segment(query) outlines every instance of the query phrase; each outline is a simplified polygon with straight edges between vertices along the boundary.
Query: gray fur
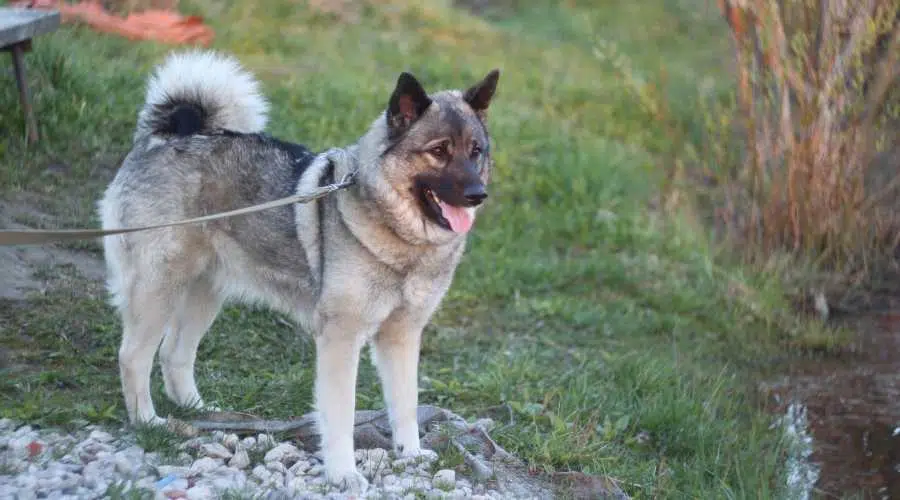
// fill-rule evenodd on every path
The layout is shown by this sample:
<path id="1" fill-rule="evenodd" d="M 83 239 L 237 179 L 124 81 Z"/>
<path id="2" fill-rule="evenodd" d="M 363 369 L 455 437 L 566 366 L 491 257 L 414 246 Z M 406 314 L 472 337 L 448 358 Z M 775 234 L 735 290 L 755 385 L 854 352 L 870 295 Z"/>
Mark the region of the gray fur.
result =
<path id="1" fill-rule="evenodd" d="M 415 418 L 418 355 L 421 332 L 447 291 L 465 245 L 466 235 L 452 231 L 422 205 L 423 185 L 442 199 L 440 214 L 461 213 L 445 204 L 460 197 L 463 188 L 489 184 L 492 162 L 484 112 L 497 80 L 488 78 L 464 92 L 457 90 L 411 97 L 420 106 L 410 106 L 408 87 L 419 83 L 402 76 L 386 113 L 376 119 L 361 138 L 338 155 L 317 154 L 263 135 L 261 130 L 246 130 L 246 123 L 265 123 L 259 109 L 240 108 L 249 101 L 220 99 L 211 89 L 227 87 L 240 68 L 233 59 L 194 53 L 177 58 L 177 70 L 190 71 L 192 56 L 204 64 L 212 80 L 199 83 L 193 93 L 181 83 L 177 99 L 147 98 L 135 144 L 99 204 L 103 229 L 160 223 L 235 209 L 284 197 L 340 178 L 348 172 L 359 170 L 355 186 L 309 204 L 301 204 L 200 224 L 105 237 L 104 242 L 109 291 L 123 321 L 123 338 L 119 356 L 125 402 L 132 422 L 162 423 L 150 401 L 149 380 L 154 352 L 159 349 L 167 396 L 180 405 L 203 405 L 192 374 L 198 345 L 225 300 L 255 301 L 291 315 L 317 339 L 316 405 L 319 411 L 327 479 L 359 491 L 367 482 L 355 469 L 352 442 L 353 406 L 359 349 L 370 343 L 394 427 L 395 448 L 400 455 L 421 455 Z M 450 141 L 445 161 L 426 149 L 444 137 Z M 166 80 L 156 78 L 153 96 L 166 96 Z M 235 117 L 244 128 L 240 133 L 229 132 L 228 117 Z M 239 83 L 255 93 L 256 83 L 244 73 Z M 175 69 L 167 62 L 156 74 L 173 75 Z M 464 100 L 465 95 L 478 95 L 478 110 Z M 224 95 L 240 94 L 241 88 L 228 88 Z M 391 122 L 390 109 L 404 114 Z M 192 116 L 199 106 L 206 115 Z M 482 87 L 491 86 L 487 101 Z"/>

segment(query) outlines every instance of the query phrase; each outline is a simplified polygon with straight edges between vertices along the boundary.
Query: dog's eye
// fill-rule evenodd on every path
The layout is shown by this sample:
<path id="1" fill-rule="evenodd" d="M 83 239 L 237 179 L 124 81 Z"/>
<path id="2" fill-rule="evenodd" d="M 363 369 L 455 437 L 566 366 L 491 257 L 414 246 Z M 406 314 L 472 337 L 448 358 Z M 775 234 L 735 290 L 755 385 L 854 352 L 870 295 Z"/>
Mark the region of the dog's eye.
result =
<path id="1" fill-rule="evenodd" d="M 428 152 L 437 159 L 440 160 L 446 159 L 449 155 L 448 143 L 445 142 L 433 147 Z"/>
<path id="2" fill-rule="evenodd" d="M 481 147 L 478 143 L 474 143 L 472 148 L 471 157 L 473 159 L 477 159 L 482 153 L 482 149 Z"/>

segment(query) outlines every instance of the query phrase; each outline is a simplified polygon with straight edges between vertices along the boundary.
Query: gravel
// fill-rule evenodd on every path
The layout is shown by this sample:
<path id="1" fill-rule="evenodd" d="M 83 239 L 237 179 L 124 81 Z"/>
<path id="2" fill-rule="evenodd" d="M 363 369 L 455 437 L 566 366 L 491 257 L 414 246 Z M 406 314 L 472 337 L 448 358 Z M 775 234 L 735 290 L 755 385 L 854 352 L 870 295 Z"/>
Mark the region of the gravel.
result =
<path id="1" fill-rule="evenodd" d="M 102 498 L 209 499 L 217 498 L 320 499 L 360 498 L 367 499 L 497 499 L 505 496 L 481 483 L 464 478 L 453 469 L 441 469 L 435 455 L 431 454 L 414 459 L 398 458 L 384 449 L 356 450 L 357 467 L 370 481 L 370 488 L 363 495 L 353 496 L 325 483 L 321 459 L 288 442 L 277 442 L 265 434 L 241 438 L 234 434 L 215 432 L 180 441 L 168 455 L 147 451 L 138 446 L 135 434 L 124 431 L 111 432 L 98 426 L 85 426 L 71 434 L 52 429 L 37 429 L 6 419 L 0 419 L 0 499 L 83 499 Z"/>

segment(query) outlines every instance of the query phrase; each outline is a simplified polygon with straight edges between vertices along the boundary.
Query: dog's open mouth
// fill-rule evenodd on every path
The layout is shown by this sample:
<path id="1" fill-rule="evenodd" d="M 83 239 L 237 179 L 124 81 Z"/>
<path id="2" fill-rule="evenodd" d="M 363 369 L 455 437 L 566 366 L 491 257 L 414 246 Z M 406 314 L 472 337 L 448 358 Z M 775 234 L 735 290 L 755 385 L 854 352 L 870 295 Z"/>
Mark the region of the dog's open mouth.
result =
<path id="1" fill-rule="evenodd" d="M 421 191 L 422 202 L 424 206 L 426 214 L 439 225 L 448 230 L 458 233 L 467 233 L 471 228 L 474 222 L 475 211 L 474 207 L 463 207 L 452 205 L 442 200 L 429 188 L 423 187 Z"/>

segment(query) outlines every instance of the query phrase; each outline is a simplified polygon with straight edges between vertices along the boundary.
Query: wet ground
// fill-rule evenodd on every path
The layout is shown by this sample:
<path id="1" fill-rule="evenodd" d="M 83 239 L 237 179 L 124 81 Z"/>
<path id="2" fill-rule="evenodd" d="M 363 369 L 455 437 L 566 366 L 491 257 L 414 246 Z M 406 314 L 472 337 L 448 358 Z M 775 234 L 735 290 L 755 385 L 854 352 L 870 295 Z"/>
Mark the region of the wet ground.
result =
<path id="1" fill-rule="evenodd" d="M 892 293 L 887 297 L 879 298 L 866 305 L 866 310 L 840 319 L 840 323 L 857 333 L 857 340 L 844 352 L 824 360 L 811 360 L 792 363 L 785 376 L 768 386 L 773 411 L 783 414 L 791 403 L 800 403 L 806 407 L 808 430 L 813 439 L 811 459 L 819 468 L 818 478 L 809 498 L 900 499 L 900 293 Z"/>

